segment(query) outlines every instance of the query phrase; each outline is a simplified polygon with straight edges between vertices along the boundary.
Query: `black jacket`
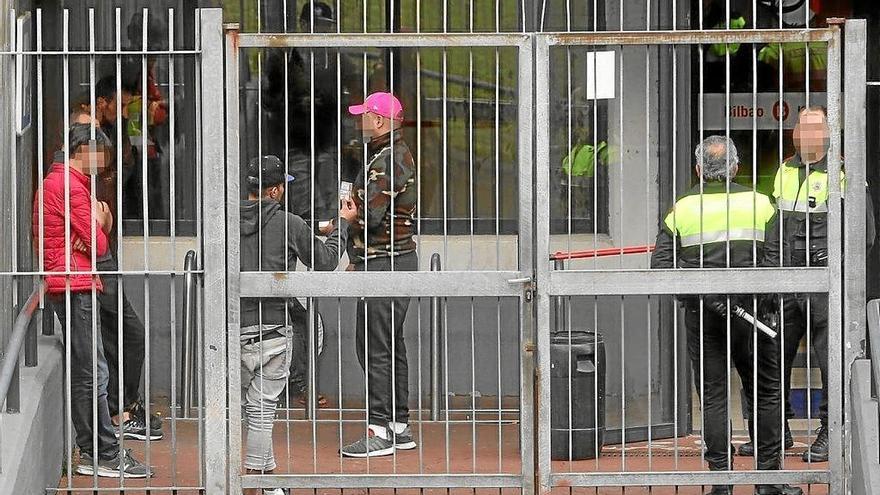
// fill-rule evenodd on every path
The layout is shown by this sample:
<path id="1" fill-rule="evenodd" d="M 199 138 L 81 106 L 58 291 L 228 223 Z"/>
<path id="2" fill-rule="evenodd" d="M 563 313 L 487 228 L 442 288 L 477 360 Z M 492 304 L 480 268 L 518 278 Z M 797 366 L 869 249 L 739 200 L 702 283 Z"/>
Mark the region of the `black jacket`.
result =
<path id="1" fill-rule="evenodd" d="M 809 253 L 811 258 L 810 266 L 824 266 L 827 262 L 827 213 L 809 213 L 809 229 L 807 225 L 807 214 L 802 212 L 793 212 L 787 211 L 782 213 L 782 257 L 784 266 L 806 266 L 807 242 L 807 234 L 809 234 Z M 866 200 L 866 246 L 869 251 L 875 239 L 875 222 L 871 197 L 868 192 Z M 808 170 L 798 154 L 784 162 L 789 166 L 799 168 L 799 180 L 802 185 L 807 178 Z M 827 157 L 815 163 L 809 165 L 809 172 L 818 171 L 827 172 Z M 780 233 L 778 226 L 773 236 L 778 237 Z M 847 187 L 856 186 L 847 184 Z"/>
<path id="2" fill-rule="evenodd" d="M 323 242 L 315 238 L 312 231 L 301 217 L 284 211 L 281 204 L 271 199 L 258 200 L 243 200 L 240 205 L 240 222 L 241 230 L 240 263 L 242 272 L 263 271 L 295 271 L 298 260 L 317 271 L 330 271 L 335 269 L 346 241 L 348 225 L 345 219 L 339 219 L 338 228 Z M 281 298 L 241 298 L 241 326 L 246 327 L 260 324 L 271 325 L 289 324 L 286 300 Z M 285 240 L 285 217 L 287 234 Z"/>
<path id="3" fill-rule="evenodd" d="M 662 220 L 651 259 L 651 268 L 700 268 L 702 256 L 702 268 L 713 268 L 761 266 L 779 266 L 779 237 L 770 233 L 778 232 L 777 221 L 778 215 L 774 215 L 765 227 L 766 242 L 746 240 L 734 240 L 729 242 L 730 247 L 729 266 L 727 251 L 728 242 L 716 242 L 699 245 L 682 248 L 680 238 L 670 231 L 666 224 Z M 703 196 L 714 194 L 725 194 L 728 188 L 724 182 L 708 182 L 703 185 Z M 730 193 L 750 191 L 750 189 L 735 183 L 730 183 Z M 678 199 L 688 196 L 700 194 L 700 187 L 698 184 Z M 673 253 L 678 257 L 677 263 L 674 258 Z"/>

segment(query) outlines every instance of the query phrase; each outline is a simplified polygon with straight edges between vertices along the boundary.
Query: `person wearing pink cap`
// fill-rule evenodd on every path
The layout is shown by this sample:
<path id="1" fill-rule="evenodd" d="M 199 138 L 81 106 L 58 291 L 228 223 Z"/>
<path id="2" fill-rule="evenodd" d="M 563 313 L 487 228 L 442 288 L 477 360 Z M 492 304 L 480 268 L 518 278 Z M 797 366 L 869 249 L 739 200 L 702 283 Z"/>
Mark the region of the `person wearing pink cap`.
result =
<path id="1" fill-rule="evenodd" d="M 351 224 L 348 247 L 348 254 L 352 264 L 348 269 L 356 271 L 416 271 L 418 267 L 414 229 L 417 199 L 416 169 L 412 155 L 402 136 L 403 108 L 399 100 L 391 93 L 379 92 L 368 96 L 362 104 L 349 107 L 350 114 L 360 118 L 360 128 L 368 149 L 368 161 L 361 169 L 353 186 L 352 198 L 357 206 L 358 218 Z M 408 423 L 408 369 L 403 327 L 410 299 L 404 298 L 367 298 L 358 303 L 356 334 L 356 354 L 366 375 L 368 394 L 368 431 L 364 437 L 342 448 L 339 453 L 348 457 L 366 457 L 390 455 L 396 450 L 409 450 L 417 447 Z"/>

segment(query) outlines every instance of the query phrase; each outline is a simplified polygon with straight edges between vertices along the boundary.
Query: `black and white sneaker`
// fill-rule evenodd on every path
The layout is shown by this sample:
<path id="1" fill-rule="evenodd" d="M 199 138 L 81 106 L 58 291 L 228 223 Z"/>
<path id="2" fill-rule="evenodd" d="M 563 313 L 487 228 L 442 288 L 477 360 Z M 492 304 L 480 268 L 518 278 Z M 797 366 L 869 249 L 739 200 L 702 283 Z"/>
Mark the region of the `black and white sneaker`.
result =
<path id="1" fill-rule="evenodd" d="M 412 431 L 409 425 L 407 425 L 403 432 L 394 434 L 395 436 L 394 447 L 399 450 L 408 450 L 415 449 L 417 445 L 413 438 Z M 393 432 L 393 430 L 389 424 L 388 431 Z"/>
<path id="2" fill-rule="evenodd" d="M 141 419 L 133 415 L 131 415 L 129 420 L 124 422 L 121 427 L 117 427 L 115 434 L 118 439 L 120 436 L 120 432 L 127 439 L 146 441 L 149 436 L 149 440 L 161 440 L 164 435 L 161 429 L 157 430 L 152 429 L 148 430 Z"/>
<path id="3" fill-rule="evenodd" d="M 141 401 L 137 401 L 130 405 L 127 410 L 131 416 L 139 418 L 141 422 L 145 424 L 147 423 L 146 416 L 146 409 Z M 151 430 L 161 432 L 163 424 L 163 416 L 156 412 L 153 412 L 150 417 L 149 424 Z"/>
<path id="4" fill-rule="evenodd" d="M 97 465 L 94 461 L 93 457 L 88 454 L 82 454 L 76 469 L 76 474 L 91 476 L 96 474 L 100 477 L 117 478 L 121 477 L 126 478 L 145 478 L 152 477 L 153 473 L 152 469 L 134 458 L 131 454 L 130 448 L 120 452 L 112 459 L 98 460 Z"/>
<path id="5" fill-rule="evenodd" d="M 374 435 L 372 431 L 369 431 L 367 436 L 340 449 L 340 453 L 346 457 L 361 458 L 383 456 L 392 455 L 395 449 L 394 444 L 389 440 Z"/>

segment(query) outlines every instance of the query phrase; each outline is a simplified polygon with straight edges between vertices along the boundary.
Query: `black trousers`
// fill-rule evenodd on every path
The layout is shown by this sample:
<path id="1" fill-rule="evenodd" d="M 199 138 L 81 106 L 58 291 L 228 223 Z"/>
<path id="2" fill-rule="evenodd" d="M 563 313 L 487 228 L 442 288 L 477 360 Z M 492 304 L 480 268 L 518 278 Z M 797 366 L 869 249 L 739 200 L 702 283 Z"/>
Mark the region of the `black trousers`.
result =
<path id="1" fill-rule="evenodd" d="M 728 342 L 727 317 L 711 309 L 705 304 L 702 313 L 703 318 L 701 331 L 699 302 L 685 304 L 685 324 L 687 331 L 688 351 L 692 364 L 695 385 L 703 400 L 703 438 L 706 448 L 706 459 L 711 469 L 722 470 L 730 468 L 731 425 L 728 404 L 728 371 L 727 364 Z M 777 343 L 762 333 L 758 332 L 756 368 L 754 362 L 754 338 L 753 327 L 731 314 L 730 343 L 730 361 L 737 370 L 747 396 L 753 396 L 753 370 L 757 371 L 757 399 L 758 403 L 757 440 L 758 469 L 778 469 L 781 451 L 781 409 L 780 368 Z M 753 423 L 749 421 L 749 429 L 753 429 Z M 701 369 L 704 380 L 701 387 Z"/>
<path id="2" fill-rule="evenodd" d="M 827 386 L 828 374 L 828 317 L 827 294 L 807 294 L 796 297 L 786 297 L 783 304 L 784 318 L 784 335 L 783 339 L 785 367 L 785 399 L 786 417 L 791 419 L 794 415 L 790 399 L 792 367 L 801 341 L 807 337 L 807 315 L 809 315 L 809 326 L 810 330 L 808 346 L 812 348 L 814 358 L 810 363 L 811 367 L 818 367 L 821 373 L 822 387 L 822 399 L 820 403 L 819 418 L 823 426 L 827 426 L 828 410 L 828 390 Z"/>
<path id="3" fill-rule="evenodd" d="M 122 377 L 123 395 L 122 399 L 123 409 L 139 400 L 141 377 L 143 372 L 145 356 L 145 328 L 141 319 L 134 309 L 125 293 L 119 294 L 118 275 L 101 275 L 105 291 L 98 295 L 100 306 L 101 332 L 107 365 L 109 370 L 108 405 L 111 415 L 119 415 L 119 372 L 118 359 L 120 351 L 118 347 L 119 325 L 119 311 L 118 300 L 122 297 L 122 356 L 123 360 Z M 97 263 L 97 270 L 102 271 L 117 271 L 117 264 L 115 258 Z"/>
<path id="4" fill-rule="evenodd" d="M 408 368 L 406 348 L 404 337 L 404 322 L 411 298 L 365 298 L 357 303 L 356 350 L 359 362 L 366 375 L 367 381 L 369 409 L 368 414 L 368 424 L 384 426 L 390 422 L 407 423 L 409 418 L 408 397 Z M 415 252 L 395 258 L 394 263 L 394 271 L 414 271 L 418 269 L 418 260 Z M 391 258 L 370 259 L 367 264 L 368 271 L 391 271 Z M 363 265 L 356 265 L 355 270 L 364 270 Z"/>
<path id="5" fill-rule="evenodd" d="M 93 456 L 93 438 L 97 437 L 98 458 L 111 460 L 118 452 L 118 444 L 110 418 L 107 399 L 108 371 L 102 339 L 95 337 L 93 342 L 93 330 L 100 326 L 100 312 L 95 312 L 96 320 L 93 316 L 92 292 L 70 294 L 70 307 L 67 306 L 65 295 L 51 295 L 49 299 L 65 333 L 65 344 L 69 337 L 70 408 L 76 443 L 82 454 Z M 97 358 L 95 364 L 97 374 L 93 373 L 93 343 Z M 95 390 L 97 397 L 97 418 L 93 414 Z M 67 328 L 66 315 L 70 314 L 70 328 Z M 93 428 L 95 418 L 97 423 L 97 429 Z"/>

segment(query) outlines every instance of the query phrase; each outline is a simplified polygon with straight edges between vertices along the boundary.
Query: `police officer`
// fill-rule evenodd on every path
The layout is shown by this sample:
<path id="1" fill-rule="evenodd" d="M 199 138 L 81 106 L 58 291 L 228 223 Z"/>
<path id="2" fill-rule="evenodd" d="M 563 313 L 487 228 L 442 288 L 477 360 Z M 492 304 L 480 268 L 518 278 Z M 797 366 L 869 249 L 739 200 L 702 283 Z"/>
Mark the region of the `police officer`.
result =
<path id="1" fill-rule="evenodd" d="M 701 181 L 677 201 L 661 224 L 651 262 L 652 268 L 690 268 L 747 267 L 778 263 L 779 249 L 778 239 L 768 235 L 776 229 L 776 211 L 769 197 L 732 182 L 738 170 L 738 155 L 733 141 L 724 136 L 708 136 L 696 149 L 696 172 Z M 705 457 L 712 471 L 725 471 L 731 468 L 731 436 L 728 406 L 728 355 L 735 366 L 747 395 L 752 396 L 753 373 L 757 373 L 758 433 L 758 469 L 775 471 L 780 466 L 781 403 L 778 350 L 776 343 L 762 332 L 757 334 L 757 366 L 753 366 L 753 326 L 736 317 L 728 319 L 728 303 L 752 309 L 752 296 L 691 296 L 683 298 L 688 347 L 697 389 L 703 399 L 703 438 L 706 448 Z M 760 485 L 755 488 L 758 494 L 801 495 L 802 490 L 785 485 Z M 730 485 L 715 485 L 710 493 L 714 495 L 728 495 L 734 493 Z"/>
<path id="2" fill-rule="evenodd" d="M 782 226 L 782 263 L 786 266 L 827 266 L 827 233 L 828 189 L 827 156 L 829 144 L 829 134 L 825 112 L 820 107 L 808 107 L 801 111 L 793 135 L 796 154 L 781 165 L 775 175 L 774 192 Z M 810 344 L 821 374 L 823 394 L 819 412 L 820 426 L 815 440 L 803 456 L 804 462 L 824 462 L 828 460 L 828 411 L 827 388 L 828 366 L 828 317 L 827 296 L 820 294 L 802 294 L 785 298 L 783 307 L 784 333 L 782 344 L 784 348 L 786 417 L 793 417 L 790 397 L 791 371 L 801 340 L 806 336 L 809 322 Z M 866 236 L 870 247 L 874 238 L 874 222 L 872 209 L 869 202 L 867 211 Z M 845 189 L 845 173 L 840 171 L 841 190 Z M 773 237 L 781 235 L 777 231 Z"/>

